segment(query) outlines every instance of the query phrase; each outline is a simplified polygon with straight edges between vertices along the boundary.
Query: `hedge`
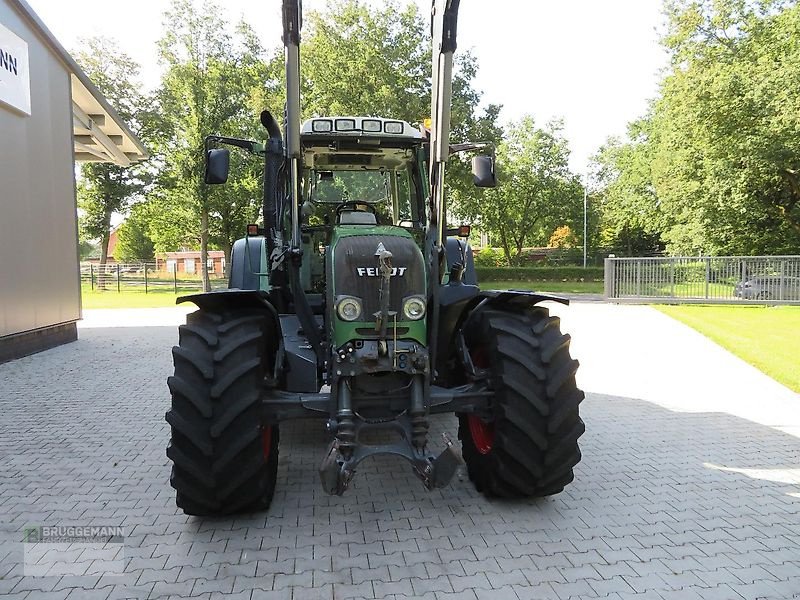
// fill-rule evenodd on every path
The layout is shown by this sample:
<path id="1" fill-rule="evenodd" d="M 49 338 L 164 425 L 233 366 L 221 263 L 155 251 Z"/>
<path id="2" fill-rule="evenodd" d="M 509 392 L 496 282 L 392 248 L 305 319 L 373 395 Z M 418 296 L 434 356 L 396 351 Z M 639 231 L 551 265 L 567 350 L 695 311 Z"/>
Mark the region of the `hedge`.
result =
<path id="1" fill-rule="evenodd" d="M 478 282 L 507 281 L 533 282 L 538 281 L 578 281 L 582 280 L 595 281 L 602 281 L 604 277 L 604 267 L 589 267 L 585 269 L 581 267 L 566 266 L 564 267 L 476 267 Z"/>

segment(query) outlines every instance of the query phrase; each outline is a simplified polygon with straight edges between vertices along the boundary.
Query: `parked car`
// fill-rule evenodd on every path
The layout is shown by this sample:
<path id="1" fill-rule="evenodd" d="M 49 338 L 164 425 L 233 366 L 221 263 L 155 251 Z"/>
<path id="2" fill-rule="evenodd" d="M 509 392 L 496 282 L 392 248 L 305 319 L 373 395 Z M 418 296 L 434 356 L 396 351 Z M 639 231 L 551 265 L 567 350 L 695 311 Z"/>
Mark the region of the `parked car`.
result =
<path id="1" fill-rule="evenodd" d="M 789 300 L 800 301 L 800 277 L 783 276 L 759 276 L 736 284 L 734 290 L 734 295 L 743 299 L 784 300 Z"/>

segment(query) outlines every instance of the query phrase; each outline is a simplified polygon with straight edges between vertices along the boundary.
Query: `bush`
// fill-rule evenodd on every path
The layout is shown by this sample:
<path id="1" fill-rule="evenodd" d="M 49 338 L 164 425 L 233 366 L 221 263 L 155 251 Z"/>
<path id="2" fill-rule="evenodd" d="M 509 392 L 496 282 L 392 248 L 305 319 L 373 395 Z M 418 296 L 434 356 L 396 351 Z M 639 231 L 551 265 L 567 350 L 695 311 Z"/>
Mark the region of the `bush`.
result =
<path id="1" fill-rule="evenodd" d="M 539 281 L 579 281 L 583 280 L 596 281 L 602 281 L 604 277 L 604 269 L 600 267 L 589 267 L 585 269 L 581 267 L 490 267 L 476 266 L 476 273 L 479 282 L 504 281 L 532 282 Z"/>
<path id="2" fill-rule="evenodd" d="M 474 259 L 476 267 L 502 267 L 506 265 L 506 260 L 503 250 L 499 248 L 491 248 L 487 247 L 474 254 Z"/>

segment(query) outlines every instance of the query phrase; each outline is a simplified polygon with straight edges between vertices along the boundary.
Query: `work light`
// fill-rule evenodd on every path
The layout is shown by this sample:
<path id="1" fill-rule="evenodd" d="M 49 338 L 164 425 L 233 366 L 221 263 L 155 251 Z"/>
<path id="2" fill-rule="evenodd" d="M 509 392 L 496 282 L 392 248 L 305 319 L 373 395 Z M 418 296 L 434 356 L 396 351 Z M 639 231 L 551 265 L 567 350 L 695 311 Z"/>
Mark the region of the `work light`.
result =
<path id="1" fill-rule="evenodd" d="M 336 119 L 335 125 L 336 131 L 354 131 L 356 128 L 356 124 L 354 119 Z"/>
<path id="2" fill-rule="evenodd" d="M 384 132 L 391 134 L 401 134 L 403 131 L 403 123 L 398 121 L 388 121 L 384 123 Z"/>
<path id="3" fill-rule="evenodd" d="M 333 127 L 332 121 L 327 119 L 317 119 L 312 122 L 312 132 L 331 132 Z"/>
<path id="4" fill-rule="evenodd" d="M 362 131 L 366 132 L 375 133 L 380 133 L 382 125 L 380 120 L 372 119 L 362 119 Z"/>

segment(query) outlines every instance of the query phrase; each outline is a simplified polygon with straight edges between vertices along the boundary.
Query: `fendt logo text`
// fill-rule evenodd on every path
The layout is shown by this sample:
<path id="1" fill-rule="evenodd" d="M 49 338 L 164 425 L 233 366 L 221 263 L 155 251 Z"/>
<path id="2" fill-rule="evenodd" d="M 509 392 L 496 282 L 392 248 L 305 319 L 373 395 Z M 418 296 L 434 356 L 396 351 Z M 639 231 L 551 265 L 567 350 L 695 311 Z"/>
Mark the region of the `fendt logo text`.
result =
<path id="1" fill-rule="evenodd" d="M 367 268 L 361 267 L 357 268 L 357 272 L 360 277 L 380 277 L 380 272 L 379 268 L 375 267 L 369 267 Z M 394 267 L 391 271 L 391 276 L 393 277 L 397 276 L 402 277 L 406 271 L 408 267 Z"/>

